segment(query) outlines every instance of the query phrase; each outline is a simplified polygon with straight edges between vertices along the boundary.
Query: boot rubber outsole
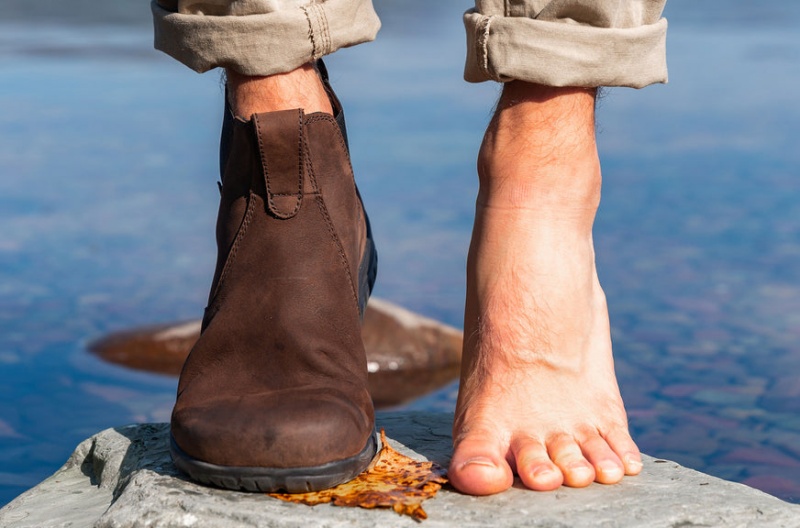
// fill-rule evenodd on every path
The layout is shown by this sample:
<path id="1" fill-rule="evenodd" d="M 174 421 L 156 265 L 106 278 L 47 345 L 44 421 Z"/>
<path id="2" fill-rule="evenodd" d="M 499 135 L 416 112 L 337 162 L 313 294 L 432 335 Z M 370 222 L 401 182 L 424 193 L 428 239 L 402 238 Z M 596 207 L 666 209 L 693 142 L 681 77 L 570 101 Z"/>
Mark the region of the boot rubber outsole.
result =
<path id="1" fill-rule="evenodd" d="M 250 467 L 223 466 L 213 464 L 196 459 L 185 453 L 170 435 L 170 452 L 176 467 L 197 482 L 231 490 L 271 493 L 282 491 L 290 493 L 301 493 L 324 490 L 353 479 L 367 468 L 377 453 L 377 440 L 375 434 L 371 434 L 364 449 L 358 454 L 352 457 L 327 463 L 319 466 L 290 468 Z"/>

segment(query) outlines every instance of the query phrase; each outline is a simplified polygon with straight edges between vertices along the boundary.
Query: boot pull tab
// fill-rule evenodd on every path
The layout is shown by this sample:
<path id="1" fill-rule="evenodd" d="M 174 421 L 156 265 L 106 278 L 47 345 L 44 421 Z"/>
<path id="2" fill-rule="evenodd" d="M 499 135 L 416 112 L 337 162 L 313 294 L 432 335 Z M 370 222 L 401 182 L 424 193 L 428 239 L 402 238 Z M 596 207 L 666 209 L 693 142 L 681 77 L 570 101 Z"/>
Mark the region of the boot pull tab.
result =
<path id="1" fill-rule="evenodd" d="M 302 109 L 271 112 L 266 119 L 264 115 L 259 118 L 258 114 L 253 116 L 256 128 L 266 190 L 266 200 L 269 211 L 278 218 L 287 219 L 294 217 L 300 209 L 303 196 L 303 119 L 304 115 Z"/>

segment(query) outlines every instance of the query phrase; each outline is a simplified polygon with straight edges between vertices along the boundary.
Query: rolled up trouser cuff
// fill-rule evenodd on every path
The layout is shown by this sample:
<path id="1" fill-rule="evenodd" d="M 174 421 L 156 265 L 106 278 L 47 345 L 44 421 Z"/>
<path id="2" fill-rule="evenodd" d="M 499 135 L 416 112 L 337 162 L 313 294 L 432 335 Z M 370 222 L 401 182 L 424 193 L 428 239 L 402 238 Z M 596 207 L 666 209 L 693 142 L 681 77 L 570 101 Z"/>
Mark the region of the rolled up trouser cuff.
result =
<path id="1" fill-rule="evenodd" d="M 666 39 L 667 21 L 663 18 L 652 24 L 628 28 L 609 28 L 540 20 L 522 17 L 485 16 L 472 9 L 465 13 L 464 20 L 467 32 L 467 57 L 464 77 L 469 82 L 521 80 L 551 86 L 595 87 L 600 86 L 624 86 L 638 88 L 667 80 L 666 51 Z"/>
<path id="2" fill-rule="evenodd" d="M 231 68 L 245 75 L 268 75 L 287 72 L 339 49 L 375 39 L 381 24 L 369 0 L 329 0 L 266 13 L 241 16 L 211 16 L 173 12 L 163 8 L 154 0 L 150 3 L 153 14 L 155 48 L 164 52 L 198 72 L 204 72 L 217 67 Z"/>

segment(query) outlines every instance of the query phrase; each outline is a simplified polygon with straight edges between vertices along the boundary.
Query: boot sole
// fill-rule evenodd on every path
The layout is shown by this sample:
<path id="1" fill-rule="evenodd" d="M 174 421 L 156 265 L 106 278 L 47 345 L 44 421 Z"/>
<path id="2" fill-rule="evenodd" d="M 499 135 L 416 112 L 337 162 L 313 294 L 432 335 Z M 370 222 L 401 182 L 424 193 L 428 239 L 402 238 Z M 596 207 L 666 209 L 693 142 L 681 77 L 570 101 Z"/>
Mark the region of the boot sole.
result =
<path id="1" fill-rule="evenodd" d="M 303 493 L 323 490 L 351 480 L 367 468 L 377 453 L 377 440 L 375 434 L 371 434 L 364 449 L 358 454 L 352 457 L 327 463 L 320 466 L 289 468 L 251 467 L 223 466 L 213 464 L 196 459 L 185 453 L 170 435 L 170 452 L 176 467 L 197 482 L 235 491 L 241 490 L 270 493 L 282 491 L 290 493 Z"/>

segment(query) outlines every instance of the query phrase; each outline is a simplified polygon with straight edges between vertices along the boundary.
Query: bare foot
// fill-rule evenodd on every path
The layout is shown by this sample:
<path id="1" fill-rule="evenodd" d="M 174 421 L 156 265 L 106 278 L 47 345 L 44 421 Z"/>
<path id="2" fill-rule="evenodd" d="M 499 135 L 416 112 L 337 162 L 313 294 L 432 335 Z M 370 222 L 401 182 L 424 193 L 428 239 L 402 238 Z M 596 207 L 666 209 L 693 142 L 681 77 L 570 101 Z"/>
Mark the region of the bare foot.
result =
<path id="1" fill-rule="evenodd" d="M 236 115 L 248 119 L 256 113 L 302 108 L 305 113 L 320 112 L 332 114 L 331 103 L 324 89 L 321 79 L 313 66 L 309 63 L 295 70 L 285 73 L 268 76 L 246 76 L 229 69 L 226 73 L 230 102 Z"/>
<path id="2" fill-rule="evenodd" d="M 606 302 L 595 271 L 592 226 L 600 195 L 600 167 L 594 139 L 594 90 L 550 88 L 519 82 L 507 83 L 479 154 L 480 190 L 469 257 L 463 367 L 453 433 L 455 448 L 448 478 L 464 493 L 483 495 L 502 491 L 512 486 L 515 473 L 530 490 L 551 490 L 563 484 L 577 488 L 594 482 L 613 483 L 641 471 L 641 456 L 628 432 L 626 415 L 615 377 Z"/>

